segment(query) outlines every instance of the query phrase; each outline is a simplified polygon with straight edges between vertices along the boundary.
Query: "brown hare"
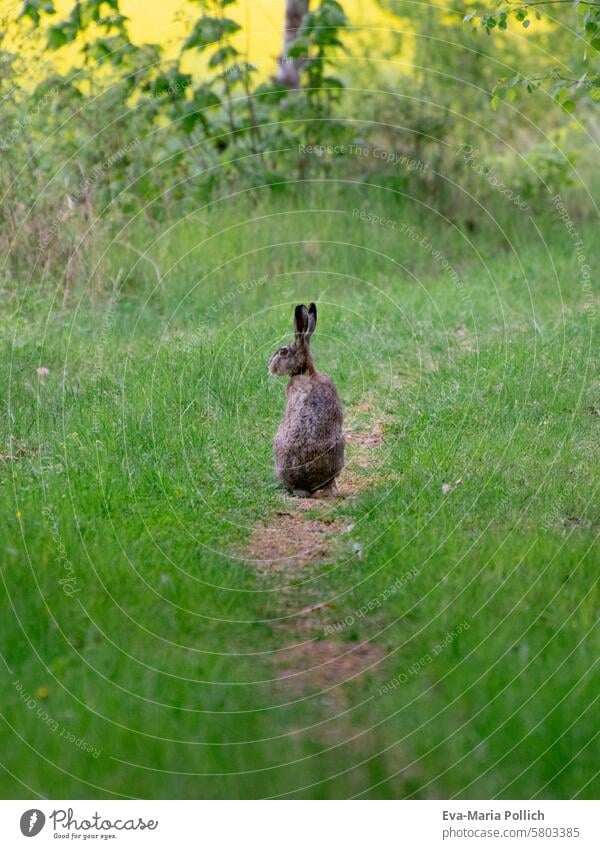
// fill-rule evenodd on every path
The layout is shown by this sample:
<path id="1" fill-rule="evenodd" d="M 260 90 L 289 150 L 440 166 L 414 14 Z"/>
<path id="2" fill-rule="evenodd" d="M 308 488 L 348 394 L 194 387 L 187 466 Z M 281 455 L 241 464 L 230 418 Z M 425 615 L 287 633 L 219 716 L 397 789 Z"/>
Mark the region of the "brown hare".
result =
<path id="1" fill-rule="evenodd" d="M 313 302 L 307 307 L 303 304 L 296 306 L 294 316 L 295 338 L 290 344 L 279 349 L 270 357 L 269 370 L 272 375 L 288 376 L 286 412 L 275 437 L 274 444 L 277 477 L 289 493 L 302 497 L 334 496 L 337 492 L 337 478 L 344 465 L 345 438 L 342 431 L 343 409 L 336 387 L 329 377 L 316 371 L 310 351 L 310 340 L 317 323 L 317 309 Z"/>

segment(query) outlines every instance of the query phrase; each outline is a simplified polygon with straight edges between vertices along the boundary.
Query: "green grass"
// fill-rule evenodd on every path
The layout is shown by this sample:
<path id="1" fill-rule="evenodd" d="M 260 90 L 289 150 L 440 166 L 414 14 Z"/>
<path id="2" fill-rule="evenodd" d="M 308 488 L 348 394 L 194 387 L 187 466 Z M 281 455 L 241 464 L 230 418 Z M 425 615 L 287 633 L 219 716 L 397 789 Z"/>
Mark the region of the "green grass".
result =
<path id="1" fill-rule="evenodd" d="M 560 222 L 508 215 L 504 234 L 483 216 L 474 234 L 370 187 L 369 193 L 350 188 L 226 200 L 156 233 L 134 220 L 121 240 L 149 253 L 162 272 L 124 246 L 108 243 L 97 268 L 83 265 L 66 300 L 60 281 L 37 281 L 7 290 L 3 313 L 2 428 L 0 452 L 16 459 L 0 463 L 2 605 L 0 650 L 5 661 L 0 782 L 3 797 L 309 797 L 594 797 L 599 793 L 597 724 L 598 660 L 598 503 L 599 390 L 596 308 L 587 309 L 572 241 Z M 336 503 L 335 513 L 352 518 L 353 531 L 339 543 L 339 560 L 295 582 L 287 598 L 297 610 L 316 599 L 331 600 L 321 626 L 300 639 L 323 639 L 327 625 L 353 620 L 327 639 L 375 643 L 387 655 L 361 682 L 344 684 L 345 713 L 329 693 L 286 694 L 274 681 L 276 652 L 299 638 L 280 626 L 282 576 L 261 577 L 238 557 L 254 524 L 282 507 L 283 498 L 273 479 L 271 441 L 284 405 L 284 384 L 268 379 L 265 359 L 289 332 L 295 302 L 317 300 L 321 316 L 313 347 L 317 365 L 335 379 L 349 414 L 385 419 L 385 443 L 374 452 L 373 480 L 356 500 Z M 591 268 L 598 266 L 600 246 L 591 225 L 577 224 Z M 397 222 L 392 228 L 360 221 L 352 211 L 363 208 Z M 356 612 L 384 594 L 388 600 L 359 617 Z M 64 735 L 82 738 L 100 754 L 84 750 Z M 385 590 L 412 569 L 411 576 L 392 594 Z M 458 272 L 459 287 L 441 263 L 444 258 Z M 38 365 L 51 371 L 42 383 L 35 376 Z M 463 479 L 444 495 L 441 485 Z"/>

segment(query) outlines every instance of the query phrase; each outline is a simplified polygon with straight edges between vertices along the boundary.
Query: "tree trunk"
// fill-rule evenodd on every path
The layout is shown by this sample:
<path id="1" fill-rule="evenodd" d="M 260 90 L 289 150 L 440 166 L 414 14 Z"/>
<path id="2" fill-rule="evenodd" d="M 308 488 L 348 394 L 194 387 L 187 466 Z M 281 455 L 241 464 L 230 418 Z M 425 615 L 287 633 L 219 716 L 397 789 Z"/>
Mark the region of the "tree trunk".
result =
<path id="1" fill-rule="evenodd" d="M 299 58 L 289 58 L 288 53 L 289 47 L 297 37 L 303 18 L 308 12 L 310 0 L 286 0 L 284 36 L 282 51 L 278 60 L 279 66 L 277 77 L 278 82 L 291 89 L 296 89 L 300 87 L 300 71 L 303 61 Z"/>

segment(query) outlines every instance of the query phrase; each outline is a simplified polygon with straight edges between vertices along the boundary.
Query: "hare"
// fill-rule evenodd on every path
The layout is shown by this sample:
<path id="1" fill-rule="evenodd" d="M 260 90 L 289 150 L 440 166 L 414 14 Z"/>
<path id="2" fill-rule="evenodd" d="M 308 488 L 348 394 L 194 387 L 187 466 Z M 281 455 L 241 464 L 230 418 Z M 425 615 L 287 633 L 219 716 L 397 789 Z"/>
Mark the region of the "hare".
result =
<path id="1" fill-rule="evenodd" d="M 288 492 L 298 497 L 333 496 L 337 493 L 337 478 L 344 465 L 345 438 L 342 431 L 343 409 L 336 387 L 329 377 L 316 371 L 310 351 L 310 340 L 317 323 L 317 307 L 311 302 L 307 308 L 304 304 L 296 305 L 294 316 L 295 339 L 289 344 L 277 350 L 268 361 L 271 375 L 288 376 L 286 412 L 274 439 L 274 450 L 276 463 L 275 474 Z"/>

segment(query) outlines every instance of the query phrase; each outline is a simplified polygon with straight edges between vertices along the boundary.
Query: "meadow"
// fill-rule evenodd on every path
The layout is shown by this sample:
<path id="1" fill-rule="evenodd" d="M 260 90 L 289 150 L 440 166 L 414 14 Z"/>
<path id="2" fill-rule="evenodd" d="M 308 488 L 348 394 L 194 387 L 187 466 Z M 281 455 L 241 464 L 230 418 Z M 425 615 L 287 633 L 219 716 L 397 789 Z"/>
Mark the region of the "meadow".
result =
<path id="1" fill-rule="evenodd" d="M 71 282 L 32 276 L 27 286 L 4 287 L 1 311 L 3 357 L 0 479 L 2 563 L 0 645 L 5 674 L 0 788 L 5 798 L 48 796 L 56 798 L 586 798 L 598 795 L 598 485 L 599 395 L 597 305 L 584 267 L 598 268 L 600 248 L 594 223 L 584 216 L 567 227 L 549 200 L 535 216 L 496 195 L 484 214 L 474 200 L 468 225 L 385 187 L 321 179 L 272 189 L 232 191 L 156 228 L 134 215 L 116 236 L 95 235 L 93 256 Z M 312 343 L 316 365 L 336 380 L 353 431 L 381 430 L 368 463 L 354 467 L 355 492 L 343 498 L 308 505 L 305 516 L 340 525 L 327 557 L 294 568 L 262 569 L 247 555 L 253 529 L 295 509 L 273 479 L 272 438 L 284 408 L 284 383 L 267 376 L 267 356 L 291 335 L 293 305 L 313 299 L 319 306 L 319 327 Z M 367 668 L 334 681 L 311 674 L 332 661 L 318 652 L 324 644 L 348 658 L 370 646 Z M 301 651 L 303 661 L 284 674 L 285 660 Z"/>

